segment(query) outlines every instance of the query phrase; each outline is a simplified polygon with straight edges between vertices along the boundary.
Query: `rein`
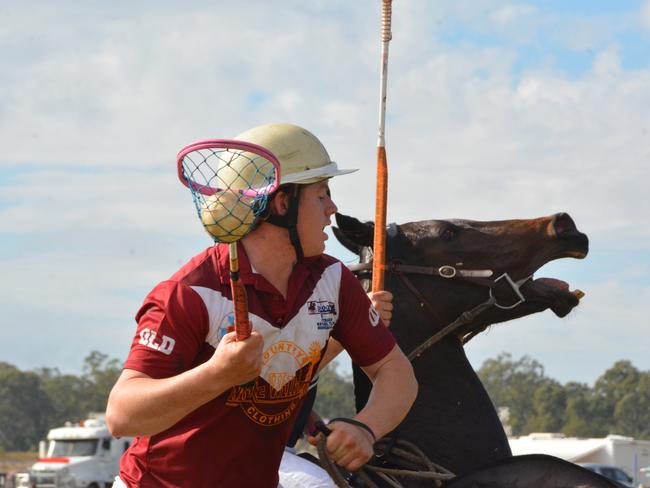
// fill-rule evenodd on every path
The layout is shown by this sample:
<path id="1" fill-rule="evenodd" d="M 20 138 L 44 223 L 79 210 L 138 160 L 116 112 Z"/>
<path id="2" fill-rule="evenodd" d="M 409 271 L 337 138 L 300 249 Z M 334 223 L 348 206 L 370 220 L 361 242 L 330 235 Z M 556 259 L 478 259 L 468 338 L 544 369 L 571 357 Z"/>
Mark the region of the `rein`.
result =
<path id="1" fill-rule="evenodd" d="M 477 306 L 462 313 L 458 318 L 441 329 L 408 354 L 408 359 L 412 360 L 420 356 L 424 351 L 449 334 L 461 327 L 470 323 L 486 310 L 493 306 L 506 310 L 515 308 L 526 301 L 520 289 L 522 285 L 532 278 L 532 274 L 515 282 L 506 271 L 495 279 L 489 279 L 495 273 L 489 269 L 468 270 L 460 269 L 450 265 L 434 266 L 427 266 L 403 264 L 397 261 L 393 261 L 387 264 L 386 269 L 389 273 L 396 275 L 410 292 L 417 298 L 421 307 L 426 309 L 431 316 L 438 322 L 443 322 L 432 305 L 407 276 L 411 274 L 430 276 L 445 279 L 459 279 L 488 288 L 488 298 Z M 508 285 L 518 299 L 513 304 L 505 305 L 498 303 L 493 291 L 494 287 L 502 280 Z M 372 262 L 347 265 L 354 274 L 365 274 L 372 269 Z"/>
<path id="2" fill-rule="evenodd" d="M 441 486 L 443 481 L 455 478 L 454 474 L 442 466 L 432 462 L 416 445 L 407 441 L 400 439 L 395 440 L 385 437 L 374 443 L 375 458 L 380 459 L 390 453 L 392 463 L 400 468 L 391 468 L 367 464 L 355 473 L 349 473 L 334 463 L 328 453 L 326 447 L 327 436 L 332 432 L 322 421 L 318 421 L 315 426 L 317 431 L 322 432 L 317 444 L 317 449 L 321 465 L 338 488 L 349 488 L 353 478 L 367 488 L 379 488 L 369 474 L 374 474 L 393 488 L 403 488 L 396 478 L 407 478 L 433 481 L 437 487 Z M 345 419 L 340 418 L 336 420 L 350 422 L 354 419 Z"/>

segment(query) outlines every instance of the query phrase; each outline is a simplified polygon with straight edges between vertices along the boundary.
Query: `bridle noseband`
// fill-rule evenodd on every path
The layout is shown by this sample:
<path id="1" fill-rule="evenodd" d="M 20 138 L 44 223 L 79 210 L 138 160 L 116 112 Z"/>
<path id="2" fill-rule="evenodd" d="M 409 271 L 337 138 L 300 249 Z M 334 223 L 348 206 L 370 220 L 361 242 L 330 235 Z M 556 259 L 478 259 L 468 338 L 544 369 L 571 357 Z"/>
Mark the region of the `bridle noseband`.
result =
<path id="1" fill-rule="evenodd" d="M 440 318 L 433 307 L 408 277 L 407 275 L 423 275 L 447 279 L 460 280 L 488 288 L 488 298 L 472 309 L 465 311 L 455 320 L 440 330 L 407 355 L 411 361 L 418 356 L 436 342 L 460 327 L 469 323 L 486 310 L 493 306 L 503 310 L 510 310 L 525 302 L 526 300 L 520 289 L 533 276 L 531 275 L 515 281 L 505 272 L 495 279 L 491 279 L 494 273 L 491 269 L 479 269 L 475 270 L 461 269 L 452 265 L 428 266 L 405 264 L 388 256 L 389 259 L 385 267 L 386 271 L 398 277 L 405 286 L 418 300 L 421 307 L 425 308 L 436 321 L 441 322 Z M 499 304 L 493 290 L 501 280 L 508 284 L 517 298 L 515 303 L 508 305 Z M 372 270 L 372 258 L 370 262 L 348 265 L 349 269 L 356 274 L 370 275 Z M 400 239 L 406 239 L 396 224 L 390 224 L 388 228 L 388 236 Z M 463 344 L 473 337 L 476 333 L 470 333 L 469 337 L 463 338 Z"/>

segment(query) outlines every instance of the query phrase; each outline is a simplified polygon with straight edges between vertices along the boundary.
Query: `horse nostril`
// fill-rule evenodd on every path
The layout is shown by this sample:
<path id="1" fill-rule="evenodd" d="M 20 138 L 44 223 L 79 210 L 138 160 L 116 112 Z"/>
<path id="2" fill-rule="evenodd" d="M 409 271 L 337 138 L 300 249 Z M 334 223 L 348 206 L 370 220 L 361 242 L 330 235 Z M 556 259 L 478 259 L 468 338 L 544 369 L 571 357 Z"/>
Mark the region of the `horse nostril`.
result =
<path id="1" fill-rule="evenodd" d="M 554 234 L 559 237 L 566 234 L 572 234 L 577 232 L 576 226 L 572 218 L 566 213 L 559 213 L 554 215 L 551 222 L 552 229 Z"/>

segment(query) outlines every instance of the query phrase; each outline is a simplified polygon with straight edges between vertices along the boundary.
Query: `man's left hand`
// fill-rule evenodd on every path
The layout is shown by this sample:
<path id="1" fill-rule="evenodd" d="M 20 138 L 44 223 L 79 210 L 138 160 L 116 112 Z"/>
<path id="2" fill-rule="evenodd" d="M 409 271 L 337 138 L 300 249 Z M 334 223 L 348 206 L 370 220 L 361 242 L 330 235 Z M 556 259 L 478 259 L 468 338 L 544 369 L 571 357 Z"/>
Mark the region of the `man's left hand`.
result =
<path id="1" fill-rule="evenodd" d="M 328 454 L 335 463 L 350 472 L 356 471 L 366 464 L 373 455 L 373 440 L 369 432 L 366 432 L 363 428 L 343 422 L 335 421 L 328 425 L 332 432 L 327 438 L 326 447 Z M 312 445 L 318 444 L 318 437 L 309 435 L 308 440 Z"/>
<path id="2" fill-rule="evenodd" d="M 382 320 L 387 327 L 389 326 L 392 317 L 393 305 L 393 296 L 391 292 L 385 290 L 367 293 L 374 307 L 379 313 Z"/>

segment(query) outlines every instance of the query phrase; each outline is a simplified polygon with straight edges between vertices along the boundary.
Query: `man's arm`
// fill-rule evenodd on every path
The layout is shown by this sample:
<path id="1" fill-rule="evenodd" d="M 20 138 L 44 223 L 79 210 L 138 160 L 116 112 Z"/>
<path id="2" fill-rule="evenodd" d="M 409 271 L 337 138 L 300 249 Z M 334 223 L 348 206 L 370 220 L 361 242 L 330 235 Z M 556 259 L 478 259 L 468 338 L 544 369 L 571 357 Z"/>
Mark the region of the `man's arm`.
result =
<path id="1" fill-rule="evenodd" d="M 370 427 L 378 439 L 390 432 L 404 419 L 416 397 L 418 389 L 418 385 L 410 362 L 396 344 L 389 354 L 375 364 L 362 368 L 374 384 L 366 406 L 357 414 L 356 418 Z"/>
<path id="2" fill-rule="evenodd" d="M 391 292 L 387 291 L 369 292 L 368 296 L 374 307 L 379 313 L 384 324 L 388 327 L 392 317 L 393 303 L 392 305 L 393 296 Z M 331 337 L 328 339 L 328 346 L 321 362 L 320 361 L 318 372 L 322 371 L 335 357 L 343 351 L 344 347 L 337 341 Z"/>
<path id="3" fill-rule="evenodd" d="M 116 436 L 150 436 L 163 431 L 174 425 L 185 416 L 233 386 L 246 383 L 260 375 L 261 367 L 263 340 L 259 332 L 253 332 L 249 338 L 243 341 L 235 341 L 235 333 L 226 334 L 219 343 L 212 357 L 204 363 L 190 370 L 169 378 L 156 379 L 135 370 L 125 369 L 119 377 L 110 394 L 106 411 L 106 420 L 109 430 Z"/>
<path id="4" fill-rule="evenodd" d="M 367 404 L 354 418 L 367 425 L 378 439 L 394 429 L 407 414 L 417 394 L 418 387 L 411 364 L 397 345 L 381 360 L 363 369 L 374 384 Z M 332 431 L 327 440 L 327 450 L 334 461 L 349 471 L 356 471 L 373 456 L 373 440 L 368 432 L 356 426 L 342 422 L 335 422 L 329 425 Z M 314 436 L 308 439 L 313 445 L 318 441 Z"/>

